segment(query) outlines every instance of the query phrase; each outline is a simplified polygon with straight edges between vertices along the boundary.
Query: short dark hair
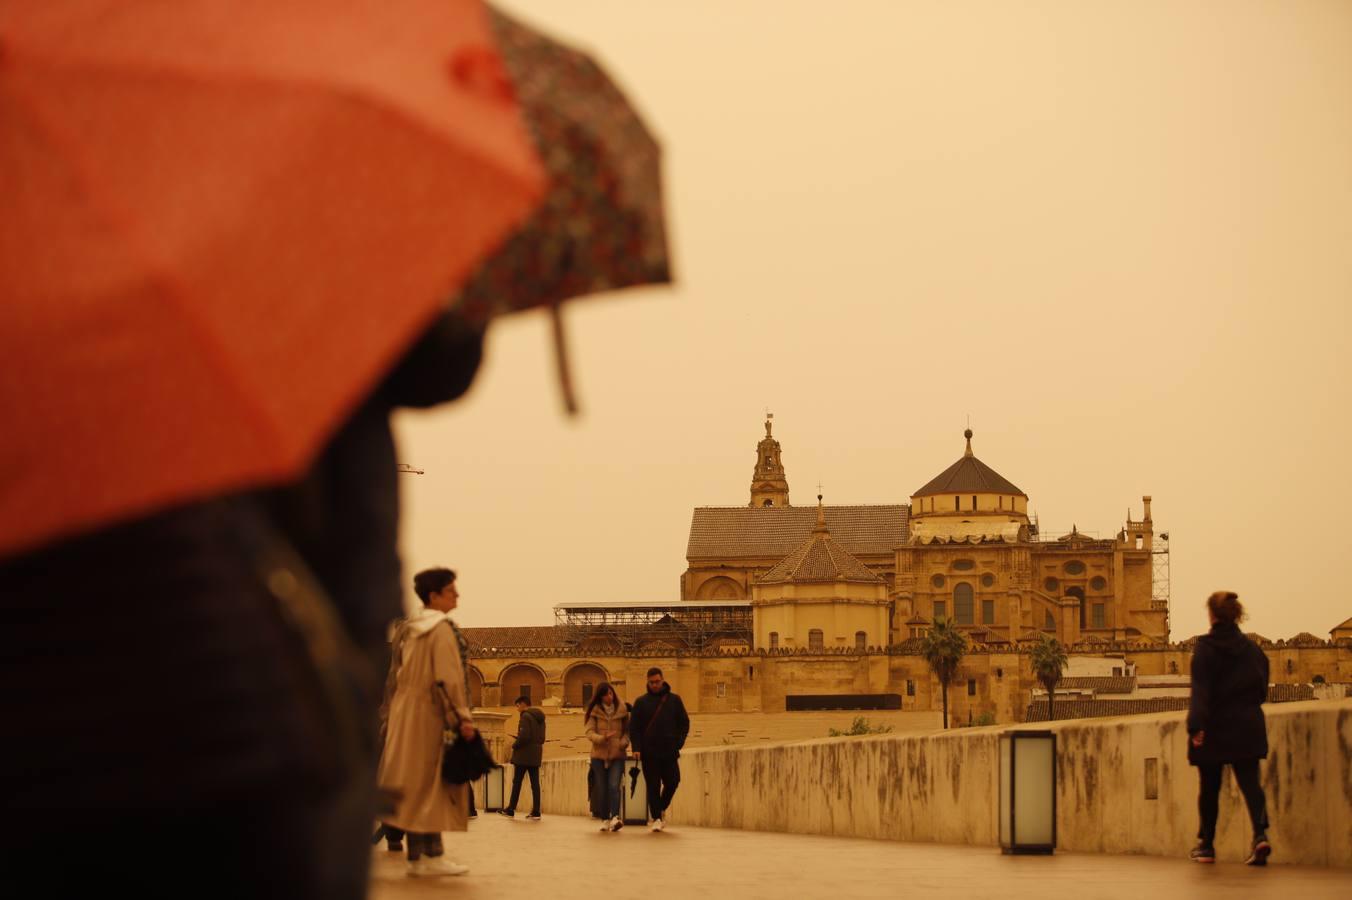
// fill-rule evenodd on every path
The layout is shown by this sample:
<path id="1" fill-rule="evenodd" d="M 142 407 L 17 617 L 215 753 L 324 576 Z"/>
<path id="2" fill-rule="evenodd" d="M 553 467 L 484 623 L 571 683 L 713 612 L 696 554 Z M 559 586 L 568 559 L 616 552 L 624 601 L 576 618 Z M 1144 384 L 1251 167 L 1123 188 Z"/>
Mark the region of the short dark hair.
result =
<path id="1" fill-rule="evenodd" d="M 655 666 L 648 669 L 647 673 L 647 677 L 651 677 L 655 675 L 661 676 L 663 674 L 662 670 L 658 667 Z"/>
<path id="2" fill-rule="evenodd" d="M 523 704 L 527 706 L 530 706 L 531 701 L 529 697 L 525 695 L 521 695 L 516 698 L 513 704 Z"/>
<path id="3" fill-rule="evenodd" d="M 456 580 L 456 573 L 448 568 L 440 567 L 424 570 L 417 573 L 413 580 L 414 591 L 424 605 L 428 604 L 432 593 L 440 592 Z"/>

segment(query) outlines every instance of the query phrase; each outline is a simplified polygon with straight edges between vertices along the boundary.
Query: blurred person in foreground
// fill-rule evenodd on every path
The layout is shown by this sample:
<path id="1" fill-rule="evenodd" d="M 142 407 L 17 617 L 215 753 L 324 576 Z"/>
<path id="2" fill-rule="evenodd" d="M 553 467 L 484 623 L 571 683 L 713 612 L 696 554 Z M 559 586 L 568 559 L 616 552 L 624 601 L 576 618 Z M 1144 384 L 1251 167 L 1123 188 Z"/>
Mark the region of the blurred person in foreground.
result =
<path id="1" fill-rule="evenodd" d="M 449 615 L 459 604 L 454 571 L 439 567 L 417 573 L 414 580 L 415 592 L 426 608 L 407 619 L 391 665 L 397 685 L 389 709 L 388 730 L 377 776 L 378 784 L 398 797 L 395 811 L 382 817 L 384 823 L 405 832 L 410 876 L 445 876 L 466 874 L 468 867 L 444 858 L 441 833 L 468 829 L 468 786 L 445 784 L 441 775 L 446 729 L 455 731 L 465 740 L 472 740 L 477 733 L 468 702 L 467 642 Z"/>
<path id="2" fill-rule="evenodd" d="M 1214 863 L 1219 798 L 1224 766 L 1230 765 L 1249 812 L 1253 836 L 1245 864 L 1264 867 L 1271 852 L 1265 798 L 1260 782 L 1259 762 L 1269 754 L 1262 703 L 1266 700 L 1269 678 L 1269 661 L 1261 649 L 1238 629 L 1245 612 L 1234 592 L 1217 591 L 1206 600 L 1211 630 L 1198 639 L 1191 663 L 1191 699 L 1187 721 L 1189 762 L 1199 770 L 1200 788 L 1198 805 L 1200 817 L 1199 842 L 1189 857 L 1198 863 Z"/>
<path id="3" fill-rule="evenodd" d="M 24 896 L 68 896 L 80 888 L 124 888 L 145 897 L 186 889 L 204 896 L 363 898 L 366 893 L 377 746 L 378 658 L 402 606 L 396 455 L 388 417 L 399 406 L 426 407 L 458 397 L 469 387 L 481 359 L 482 333 L 448 312 L 435 322 L 339 427 L 306 473 L 293 483 L 181 505 L 0 560 L 0 607 L 6 639 L 0 643 L 0 709 L 9 734 L 0 786 L 7 813 L 0 840 L 16 878 L 30 871 L 38 883 Z M 63 837 L 73 829 L 91 837 L 74 848 Z"/>

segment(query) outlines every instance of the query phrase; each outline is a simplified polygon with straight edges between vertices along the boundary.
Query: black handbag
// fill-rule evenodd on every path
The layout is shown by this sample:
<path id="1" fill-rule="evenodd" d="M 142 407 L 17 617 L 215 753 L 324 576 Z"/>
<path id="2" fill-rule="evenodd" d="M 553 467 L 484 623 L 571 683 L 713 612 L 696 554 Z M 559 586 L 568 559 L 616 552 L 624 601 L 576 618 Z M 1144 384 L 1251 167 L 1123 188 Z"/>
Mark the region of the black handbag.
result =
<path id="1" fill-rule="evenodd" d="M 480 778 L 488 772 L 501 766 L 494 761 L 489 750 L 480 733 L 476 732 L 473 738 L 468 740 L 457 734 L 453 741 L 444 746 L 441 768 L 442 780 L 449 784 L 456 785 L 470 783 Z"/>

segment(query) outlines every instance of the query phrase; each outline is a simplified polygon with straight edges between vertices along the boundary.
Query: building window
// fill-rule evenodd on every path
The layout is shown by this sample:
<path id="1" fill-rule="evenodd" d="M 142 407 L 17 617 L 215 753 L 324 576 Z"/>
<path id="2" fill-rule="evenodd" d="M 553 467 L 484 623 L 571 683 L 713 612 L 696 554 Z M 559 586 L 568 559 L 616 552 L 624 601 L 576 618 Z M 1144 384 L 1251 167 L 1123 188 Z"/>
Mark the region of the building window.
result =
<path id="1" fill-rule="evenodd" d="M 936 600 L 933 605 L 933 617 L 936 623 L 947 618 L 946 601 Z"/>
<path id="2" fill-rule="evenodd" d="M 1002 495 L 999 499 L 999 509 L 1003 510 L 1004 506 L 1004 499 Z"/>
<path id="3" fill-rule="evenodd" d="M 1135 549 L 1139 550 L 1143 549 L 1143 535 L 1139 534 L 1135 536 Z"/>
<path id="4" fill-rule="evenodd" d="M 995 582 L 995 577 L 992 573 L 987 573 L 982 575 L 981 582 L 982 586 L 988 588 L 994 586 Z"/>
<path id="5" fill-rule="evenodd" d="M 1097 628 L 1105 628 L 1105 613 L 1104 604 L 1095 602 L 1092 606 L 1092 627 Z"/>
<path id="6" fill-rule="evenodd" d="M 1091 579 L 1090 585 L 1093 590 L 1098 591 L 1103 591 L 1107 585 L 1106 579 L 1101 576 L 1096 576 Z"/>
<path id="7" fill-rule="evenodd" d="M 1044 583 L 1044 587 L 1047 592 L 1054 595 L 1059 588 L 1059 580 L 1053 577 L 1048 577 Z"/>
<path id="8" fill-rule="evenodd" d="M 982 607 L 982 623 L 989 625 L 995 623 L 995 601 L 991 599 L 984 599 L 981 601 Z"/>
<path id="9" fill-rule="evenodd" d="M 970 559 L 959 559 L 952 562 L 952 569 L 956 571 L 971 571 L 975 566 L 975 562 Z"/>
<path id="10" fill-rule="evenodd" d="M 968 696 L 976 696 L 977 692 L 977 684 L 975 679 L 968 679 L 967 684 L 967 692 Z"/>
<path id="11" fill-rule="evenodd" d="M 960 497 L 956 495 L 954 499 L 955 501 L 955 510 L 961 510 L 960 503 Z"/>
<path id="12" fill-rule="evenodd" d="M 1064 571 L 1070 575 L 1078 575 L 1083 574 L 1085 570 L 1085 566 L 1083 562 L 1078 560 L 1074 560 L 1067 562 L 1064 566 Z"/>
<path id="13" fill-rule="evenodd" d="M 821 652 L 824 648 L 824 635 L 822 629 L 811 629 L 809 632 L 809 650 L 816 652 Z"/>
<path id="14" fill-rule="evenodd" d="M 960 625 L 969 625 L 974 624 L 974 594 L 972 586 L 966 583 L 959 583 L 954 590 L 954 597 L 955 609 L 954 614 L 955 622 Z"/>
<path id="15" fill-rule="evenodd" d="M 867 642 L 866 632 L 862 631 L 855 632 L 855 648 L 859 651 L 864 651 L 866 648 L 866 640 Z"/>
<path id="16" fill-rule="evenodd" d="M 943 588 L 945 584 L 945 577 L 941 574 L 937 574 L 932 577 L 931 582 L 934 588 Z"/>
<path id="17" fill-rule="evenodd" d="M 763 507 L 773 507 L 773 500 L 768 498 L 763 501 Z"/>
<path id="18" fill-rule="evenodd" d="M 1112 668 L 1112 672 L 1113 676 L 1117 677 L 1121 677 L 1123 674 L 1123 667 L 1117 666 Z"/>
<path id="19" fill-rule="evenodd" d="M 975 510 L 977 509 L 977 496 L 972 494 L 972 509 Z"/>
<path id="20" fill-rule="evenodd" d="M 906 695 L 910 697 L 915 697 L 915 684 L 914 680 L 907 679 L 906 684 Z"/>
<path id="21" fill-rule="evenodd" d="M 779 645 L 779 636 L 778 632 L 770 632 L 769 637 L 769 645 L 771 650 L 778 649 Z"/>
<path id="22" fill-rule="evenodd" d="M 748 681 L 754 681 L 754 666 L 748 666 Z"/>
<path id="23" fill-rule="evenodd" d="M 716 682 L 716 698 L 726 698 L 726 682 Z"/>
<path id="24" fill-rule="evenodd" d="M 1055 620 L 1051 611 L 1047 611 L 1045 615 L 1045 629 L 1050 630 L 1055 630 L 1056 626 Z"/>

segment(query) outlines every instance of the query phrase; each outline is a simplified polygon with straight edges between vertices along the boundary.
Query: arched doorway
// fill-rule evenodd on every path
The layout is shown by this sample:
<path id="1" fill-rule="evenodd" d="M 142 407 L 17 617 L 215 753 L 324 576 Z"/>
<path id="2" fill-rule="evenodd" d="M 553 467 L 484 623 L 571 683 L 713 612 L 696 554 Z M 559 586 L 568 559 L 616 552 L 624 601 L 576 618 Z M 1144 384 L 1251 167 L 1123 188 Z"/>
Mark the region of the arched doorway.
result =
<path id="1" fill-rule="evenodd" d="M 499 676 L 500 692 L 500 705 L 511 706 L 519 696 L 526 696 L 532 705 L 538 705 L 545 697 L 545 678 L 543 672 L 534 665 L 519 663 L 508 666 Z"/>
<path id="2" fill-rule="evenodd" d="M 1085 591 L 1080 587 L 1076 586 L 1067 588 L 1065 592 L 1066 596 L 1076 597 L 1079 608 L 1079 622 L 1081 631 L 1087 627 L 1087 605 L 1085 601 Z"/>
<path id="3" fill-rule="evenodd" d="M 585 662 L 574 665 L 566 672 L 563 686 L 564 690 L 563 705 L 573 707 L 585 706 L 591 699 L 595 689 L 601 682 L 610 680 L 605 670 L 597 664 Z"/>
<path id="4" fill-rule="evenodd" d="M 471 708 L 478 708 L 483 706 L 483 690 L 484 680 L 482 675 L 477 668 L 469 666 L 469 700 Z"/>

